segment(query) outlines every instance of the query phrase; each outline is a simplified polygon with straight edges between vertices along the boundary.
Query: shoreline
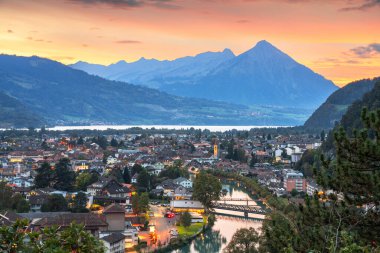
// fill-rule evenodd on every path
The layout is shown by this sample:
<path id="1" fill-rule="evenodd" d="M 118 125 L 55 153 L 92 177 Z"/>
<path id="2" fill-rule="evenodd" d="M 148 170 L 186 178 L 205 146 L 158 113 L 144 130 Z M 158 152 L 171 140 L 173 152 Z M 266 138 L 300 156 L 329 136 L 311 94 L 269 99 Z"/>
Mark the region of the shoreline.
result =
<path id="1" fill-rule="evenodd" d="M 209 130 L 215 132 L 222 132 L 232 130 L 245 131 L 249 131 L 250 129 L 273 128 L 288 128 L 293 126 L 261 125 L 79 125 L 77 126 L 74 125 L 70 126 L 62 126 L 46 127 L 45 129 L 49 131 L 57 131 L 80 130 L 95 130 L 104 131 L 109 129 L 116 130 L 125 130 L 133 128 L 149 129 L 154 128 L 158 130 L 184 130 L 193 128 L 197 130 Z M 28 130 L 28 128 L 0 128 L 0 131 L 15 130 Z M 34 128 L 38 131 L 42 128 Z"/>

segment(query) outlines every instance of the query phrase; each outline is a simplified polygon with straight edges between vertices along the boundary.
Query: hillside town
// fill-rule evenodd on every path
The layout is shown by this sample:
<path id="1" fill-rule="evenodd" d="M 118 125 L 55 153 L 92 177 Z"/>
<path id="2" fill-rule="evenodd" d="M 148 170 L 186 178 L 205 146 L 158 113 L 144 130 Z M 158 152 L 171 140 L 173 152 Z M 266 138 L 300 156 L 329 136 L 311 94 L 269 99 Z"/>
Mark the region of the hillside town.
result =
<path id="1" fill-rule="evenodd" d="M 319 148 L 324 136 L 304 134 L 285 135 L 277 134 L 258 134 L 249 131 L 219 132 L 215 133 L 192 129 L 181 131 L 147 131 L 141 130 L 137 133 L 124 132 L 111 134 L 100 132 L 84 134 L 80 132 L 59 132 L 31 129 L 27 131 L 6 131 L 1 134 L 0 151 L 0 172 L 2 195 L 0 222 L 4 225 L 11 224 L 20 218 L 27 219 L 31 230 L 39 230 L 54 224 L 63 229 L 73 222 L 84 224 L 84 229 L 103 241 L 108 253 L 124 252 L 141 245 L 153 248 L 170 243 L 172 239 L 178 237 L 178 217 L 184 212 L 190 212 L 193 222 L 201 222 L 204 208 L 200 202 L 193 199 L 193 180 L 198 173 L 205 170 L 232 172 L 256 179 L 262 185 L 268 188 L 274 195 L 297 199 L 298 195 L 312 195 L 319 190 L 318 185 L 295 168 L 304 153 Z"/>

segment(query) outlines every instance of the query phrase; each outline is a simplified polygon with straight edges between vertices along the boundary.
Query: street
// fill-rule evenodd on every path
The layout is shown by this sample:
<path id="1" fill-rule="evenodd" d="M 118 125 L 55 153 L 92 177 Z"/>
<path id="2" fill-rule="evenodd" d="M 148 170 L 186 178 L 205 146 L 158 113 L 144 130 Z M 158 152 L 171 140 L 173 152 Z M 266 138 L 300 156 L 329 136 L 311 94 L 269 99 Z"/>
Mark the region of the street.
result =
<path id="1" fill-rule="evenodd" d="M 152 249 L 156 248 L 159 244 L 164 245 L 168 244 L 170 239 L 170 236 L 169 231 L 174 228 L 175 228 L 176 217 L 174 218 L 168 218 L 164 217 L 164 215 L 167 209 L 166 207 L 157 206 L 155 205 L 151 205 L 151 210 L 154 214 L 154 217 L 151 217 L 150 220 L 149 225 L 155 225 L 155 234 L 157 239 L 155 243 L 152 239 L 151 235 L 149 235 L 149 231 L 143 231 L 139 232 L 139 234 L 140 240 L 144 240 L 147 241 L 148 245 L 149 248 Z"/>

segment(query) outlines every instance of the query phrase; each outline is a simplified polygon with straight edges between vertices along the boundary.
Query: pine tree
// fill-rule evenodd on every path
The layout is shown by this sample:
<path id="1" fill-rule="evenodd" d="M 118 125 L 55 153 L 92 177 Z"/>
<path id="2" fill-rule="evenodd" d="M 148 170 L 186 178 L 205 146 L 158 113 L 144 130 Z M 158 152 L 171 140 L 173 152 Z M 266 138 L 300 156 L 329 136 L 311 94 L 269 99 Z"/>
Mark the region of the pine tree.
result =
<path id="1" fill-rule="evenodd" d="M 123 174 L 123 178 L 125 183 L 130 184 L 131 182 L 131 177 L 130 172 L 128 167 L 126 166 L 124 169 Z"/>

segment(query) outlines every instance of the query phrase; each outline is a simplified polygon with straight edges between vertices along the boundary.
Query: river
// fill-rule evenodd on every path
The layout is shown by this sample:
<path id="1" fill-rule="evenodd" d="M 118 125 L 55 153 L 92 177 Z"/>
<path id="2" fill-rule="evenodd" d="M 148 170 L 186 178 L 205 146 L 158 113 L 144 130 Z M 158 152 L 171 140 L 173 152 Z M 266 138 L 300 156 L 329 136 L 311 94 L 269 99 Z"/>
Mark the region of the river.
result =
<path id="1" fill-rule="evenodd" d="M 261 228 L 262 222 L 248 219 L 230 217 L 226 216 L 217 215 L 216 217 L 217 219 L 212 229 L 208 231 L 204 234 L 195 239 L 192 243 L 172 252 L 173 253 L 220 253 L 227 246 L 236 230 L 240 228 L 247 228 L 252 227 L 257 230 Z M 240 188 L 231 184 L 224 184 L 222 189 L 226 189 L 228 192 L 226 197 L 246 199 L 247 198 L 252 200 L 252 198 Z"/>

